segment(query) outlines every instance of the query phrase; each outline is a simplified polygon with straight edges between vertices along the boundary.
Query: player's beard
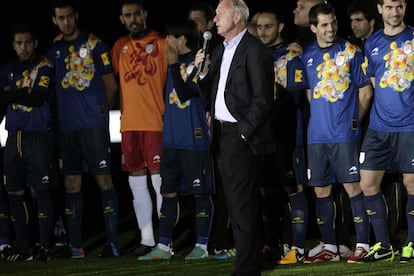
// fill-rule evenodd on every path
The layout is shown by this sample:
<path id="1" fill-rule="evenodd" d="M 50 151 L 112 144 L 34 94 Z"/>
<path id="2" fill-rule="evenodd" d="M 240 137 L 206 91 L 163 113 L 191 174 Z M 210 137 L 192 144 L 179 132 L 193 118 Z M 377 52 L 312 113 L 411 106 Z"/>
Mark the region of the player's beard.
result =
<path id="1" fill-rule="evenodd" d="M 71 37 L 75 35 L 77 28 L 75 27 L 70 26 L 66 26 L 62 29 L 62 33 L 63 33 L 65 37 Z"/>
<path id="2" fill-rule="evenodd" d="M 403 17 L 399 16 L 395 16 L 393 17 L 392 17 L 388 20 L 384 20 L 384 24 L 386 24 L 390 26 L 391 27 L 395 28 L 401 26 L 403 23 Z"/>
<path id="3" fill-rule="evenodd" d="M 128 30 L 129 28 L 130 33 L 134 36 L 134 35 L 138 35 L 140 33 L 145 30 L 145 25 L 136 23 L 137 22 L 134 22 L 130 24 Z"/>

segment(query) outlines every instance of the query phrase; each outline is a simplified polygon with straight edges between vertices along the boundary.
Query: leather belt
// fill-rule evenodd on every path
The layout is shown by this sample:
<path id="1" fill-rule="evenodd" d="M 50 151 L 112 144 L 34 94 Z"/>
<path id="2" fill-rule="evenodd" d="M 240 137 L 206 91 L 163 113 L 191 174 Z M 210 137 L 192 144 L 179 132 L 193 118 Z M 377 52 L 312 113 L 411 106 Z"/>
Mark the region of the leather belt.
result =
<path id="1" fill-rule="evenodd" d="M 232 122 L 224 121 L 215 119 L 213 120 L 217 123 L 216 124 L 223 128 L 226 127 L 232 126 L 236 126 L 237 124 L 237 122 Z"/>

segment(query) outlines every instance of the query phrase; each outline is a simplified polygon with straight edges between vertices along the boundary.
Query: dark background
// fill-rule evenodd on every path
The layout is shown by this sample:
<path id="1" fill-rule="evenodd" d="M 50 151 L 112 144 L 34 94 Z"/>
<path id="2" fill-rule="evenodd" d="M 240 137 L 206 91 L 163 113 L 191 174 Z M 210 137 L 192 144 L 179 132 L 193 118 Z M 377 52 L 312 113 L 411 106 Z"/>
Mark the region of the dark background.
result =
<path id="1" fill-rule="evenodd" d="M 34 24 L 39 35 L 39 51 L 44 51 L 59 32 L 52 22 L 52 0 L 31 1 L 27 0 L 17 0 L 6 3 L 8 8 L 3 9 L 3 15 L 0 19 L 0 50 L 0 63 L 15 55 L 11 45 L 11 28 L 15 22 L 24 19 L 28 19 Z M 118 0 L 74 0 L 78 7 L 80 28 L 96 34 L 111 47 L 117 38 L 126 33 L 124 26 L 119 22 L 119 13 Z M 131 202 L 132 197 L 127 184 L 127 174 L 120 171 L 120 143 L 112 144 L 112 155 L 114 182 L 120 197 L 120 214 L 122 219 L 120 223 L 120 232 L 137 228 Z M 195 0 L 145 0 L 149 12 L 148 25 L 162 33 L 168 20 L 179 17 L 186 17 L 187 11 L 186 7 Z M 296 0 L 246 0 L 252 14 L 266 6 L 271 6 L 282 10 L 288 23 L 287 29 L 290 34 L 294 34 L 293 17 L 293 10 L 296 5 Z M 94 223 L 84 224 L 84 229 L 86 236 L 98 235 L 104 228 L 103 218 L 96 215 L 101 213 L 101 205 L 96 202 L 92 204 L 85 204 L 85 218 L 93 219 Z M 330 0 L 335 7 L 339 23 L 339 35 L 346 38 L 351 32 L 346 11 L 350 0 Z M 96 185 L 88 185 L 94 183 L 94 179 L 89 175 L 85 175 L 83 189 L 85 198 L 92 201 L 99 201 L 99 192 Z M 409 25 L 413 25 L 414 3 L 410 0 L 408 4 L 412 4 L 413 6 L 408 6 L 406 21 Z M 54 198 L 58 201 L 63 202 L 63 190 Z M 215 8 L 219 0 L 205 0 Z M 183 232 L 188 225 L 183 224 Z M 104 243 L 103 238 L 96 243 Z M 59 179 L 61 189 L 63 181 Z M 316 225 L 312 228 L 316 234 Z M 58 213 L 63 211 L 57 210 Z"/>
<path id="2" fill-rule="evenodd" d="M 19 0 L 15 1 L 8 1 L 7 8 L 2 9 L 4 14 L 0 19 L 0 28 L 1 45 L 0 62 L 15 55 L 11 45 L 11 28 L 16 21 L 23 19 L 27 19 L 34 23 L 39 36 L 39 47 L 40 51 L 44 51 L 58 33 L 58 29 L 52 24 L 52 11 L 51 7 L 53 0 L 32 1 L 26 0 Z M 117 38 L 126 32 L 123 25 L 119 21 L 119 0 L 73 0 L 78 7 L 79 15 L 79 26 L 84 30 L 95 33 L 111 46 Z M 186 17 L 186 7 L 196 0 L 146 0 L 146 5 L 149 12 L 148 22 L 151 27 L 162 32 L 169 19 L 180 17 Z M 246 0 L 252 14 L 264 7 L 268 6 L 282 10 L 285 17 L 288 23 L 287 29 L 288 33 L 292 33 L 294 29 L 292 24 L 293 20 L 293 10 L 296 5 L 296 0 Z M 329 0 L 335 7 L 339 23 L 339 35 L 346 37 L 350 34 L 349 21 L 346 12 L 350 0 Z M 414 14 L 413 8 L 408 5 L 413 2 L 407 0 L 408 8 L 407 15 Z M 218 0 L 204 0 L 211 4 L 214 9 L 217 6 Z M 406 22 L 413 25 L 413 17 L 406 16 Z"/>

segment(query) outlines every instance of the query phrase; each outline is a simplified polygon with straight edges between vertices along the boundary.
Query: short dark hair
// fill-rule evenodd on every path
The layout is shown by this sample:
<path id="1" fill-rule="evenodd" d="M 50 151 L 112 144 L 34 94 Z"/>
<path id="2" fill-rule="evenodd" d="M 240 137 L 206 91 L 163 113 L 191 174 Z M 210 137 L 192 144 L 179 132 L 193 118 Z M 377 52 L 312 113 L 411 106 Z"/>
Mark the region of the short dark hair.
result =
<path id="1" fill-rule="evenodd" d="M 209 3 L 201 2 L 194 2 L 189 6 L 188 13 L 192 11 L 202 11 L 207 22 L 213 20 L 215 16 L 215 12 L 211 5 L 207 4 Z"/>
<path id="2" fill-rule="evenodd" d="M 374 0 L 354 0 L 348 8 L 348 16 L 350 16 L 355 13 L 361 12 L 368 21 L 371 21 L 372 19 L 377 20 L 378 18 L 378 13 L 376 7 L 376 1 Z"/>
<path id="3" fill-rule="evenodd" d="M 377 0 L 378 4 L 382 6 L 384 4 L 384 0 Z M 398 1 L 396 0 L 390 0 L 393 2 Z"/>
<path id="4" fill-rule="evenodd" d="M 312 25 L 317 26 L 318 22 L 318 20 L 317 16 L 320 14 L 322 14 L 327 15 L 332 14 L 336 15 L 333 6 L 330 4 L 320 3 L 322 4 L 318 4 L 312 7 L 309 12 L 309 21 L 310 25 Z"/>
<path id="5" fill-rule="evenodd" d="M 197 50 L 199 47 L 200 37 L 200 33 L 196 24 L 195 21 L 188 19 L 183 19 L 179 20 L 175 20 L 170 22 L 166 25 L 166 33 L 167 35 L 171 35 L 177 38 L 183 35 L 187 40 L 187 41 L 186 45 L 193 51 Z"/>
<path id="6" fill-rule="evenodd" d="M 136 4 L 138 5 L 145 10 L 146 8 L 145 9 L 144 1 L 142 0 L 120 0 L 119 3 L 119 9 L 122 14 L 122 7 L 125 5 Z"/>
<path id="7" fill-rule="evenodd" d="M 74 9 L 76 12 L 77 8 L 74 2 L 75 1 L 69 0 L 55 0 L 52 6 L 52 13 L 54 16 L 56 15 L 55 12 L 57 8 L 65 8 L 70 7 Z"/>
<path id="8" fill-rule="evenodd" d="M 12 39 L 14 40 L 16 34 L 26 33 L 30 33 L 32 35 L 32 39 L 35 40 L 37 39 L 37 36 L 33 28 L 31 23 L 28 21 L 19 21 L 14 24 L 11 31 Z"/>
<path id="9" fill-rule="evenodd" d="M 280 10 L 273 8 L 267 8 L 257 11 L 261 14 L 262 13 L 267 13 L 273 15 L 278 23 L 285 23 L 286 21 L 285 17 L 284 16 L 281 12 Z"/>

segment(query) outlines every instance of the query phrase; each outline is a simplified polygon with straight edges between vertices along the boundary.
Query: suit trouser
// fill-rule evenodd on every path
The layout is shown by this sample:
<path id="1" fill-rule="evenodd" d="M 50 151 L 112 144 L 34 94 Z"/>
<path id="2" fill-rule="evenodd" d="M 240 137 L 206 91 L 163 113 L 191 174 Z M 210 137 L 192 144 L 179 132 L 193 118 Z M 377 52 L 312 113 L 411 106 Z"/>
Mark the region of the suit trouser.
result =
<path id="1" fill-rule="evenodd" d="M 216 122 L 214 132 L 216 145 L 214 153 L 218 166 L 218 173 L 222 183 L 226 199 L 229 216 L 231 221 L 236 248 L 236 275 L 260 275 L 260 254 L 259 237 L 258 214 L 258 201 L 257 168 L 258 163 L 247 143 L 242 140 L 238 131 L 237 124 L 221 124 Z"/>
<path id="2" fill-rule="evenodd" d="M 214 171 L 218 173 L 215 176 L 215 194 L 212 196 L 214 204 L 214 208 L 215 212 L 214 214 L 212 228 L 211 233 L 209 239 L 209 246 L 211 242 L 211 249 L 215 249 L 219 250 L 232 248 L 234 247 L 233 236 L 229 228 L 230 227 L 229 218 L 223 187 L 221 183 L 221 179 L 219 179 L 217 160 L 214 160 Z"/>

